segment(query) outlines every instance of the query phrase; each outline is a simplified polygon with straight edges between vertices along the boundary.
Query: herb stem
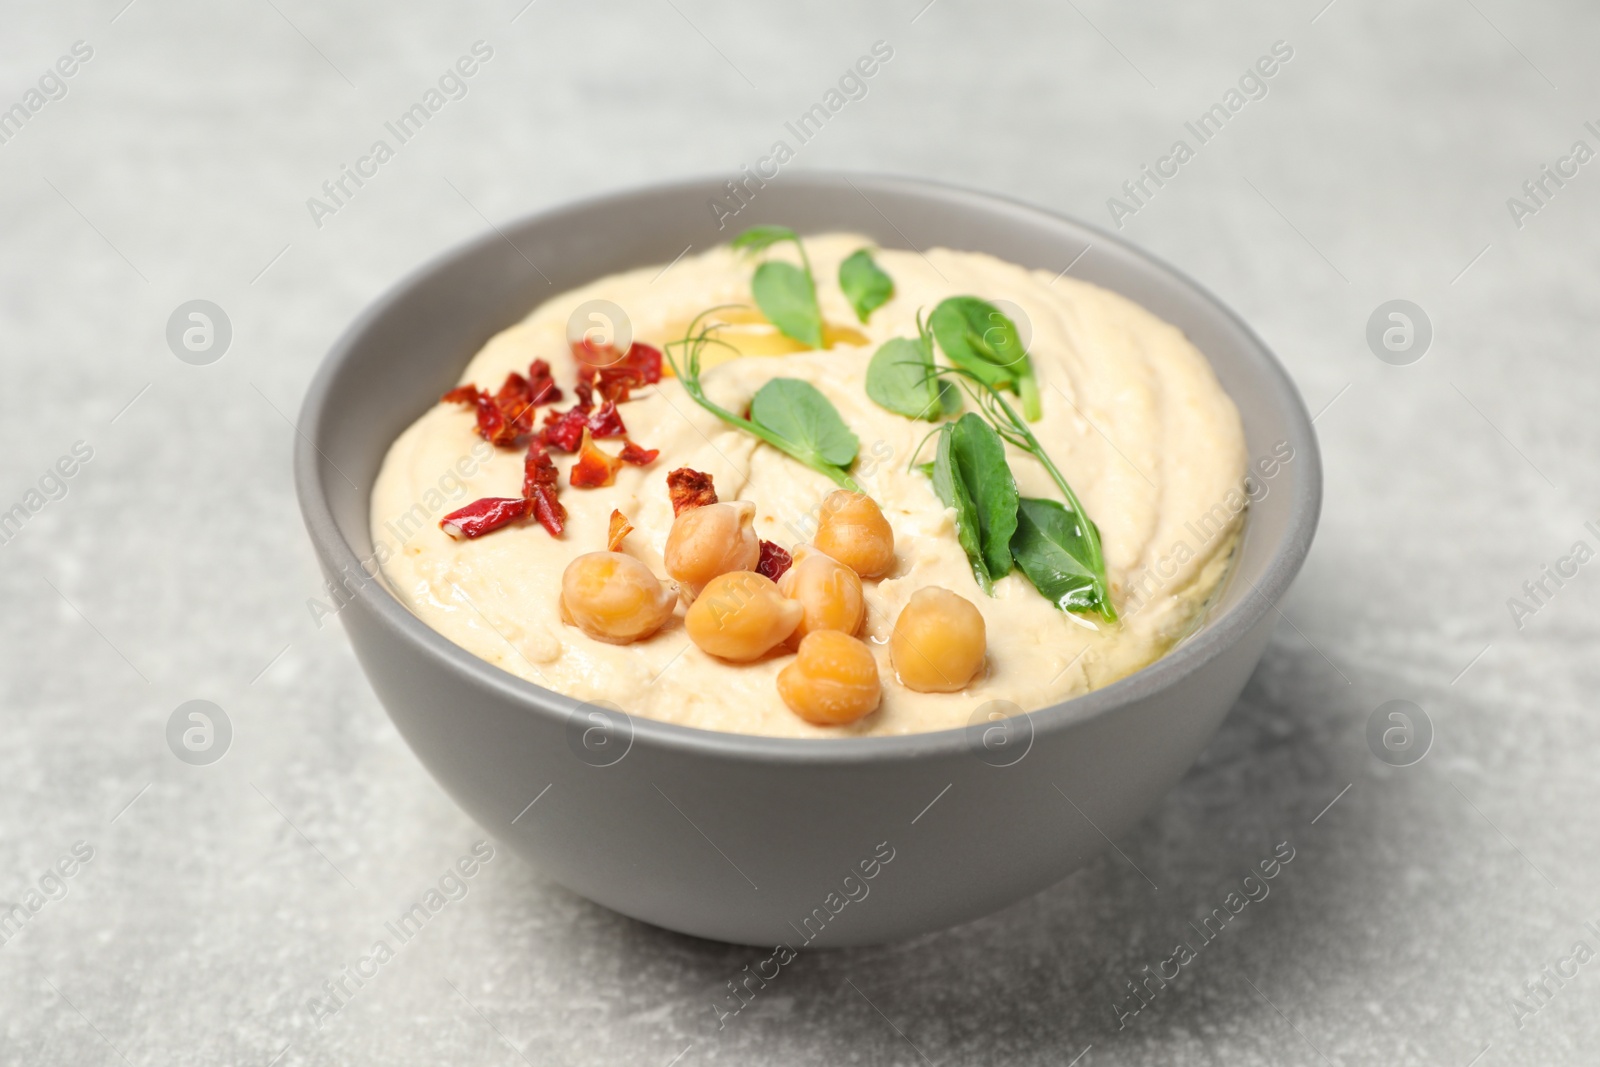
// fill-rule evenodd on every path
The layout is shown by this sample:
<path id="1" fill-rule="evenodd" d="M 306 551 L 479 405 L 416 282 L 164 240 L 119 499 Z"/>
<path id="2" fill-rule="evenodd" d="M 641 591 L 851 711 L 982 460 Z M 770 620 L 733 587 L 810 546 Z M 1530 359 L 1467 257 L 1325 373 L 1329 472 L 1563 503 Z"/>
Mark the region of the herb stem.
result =
<path id="1" fill-rule="evenodd" d="M 710 335 L 718 326 L 714 323 L 695 331 L 702 318 L 721 307 L 702 312 L 690 325 L 685 337 L 664 345 L 665 354 L 674 374 L 684 386 L 685 391 L 698 405 L 727 424 L 747 432 L 813 470 L 825 475 L 841 487 L 856 492 L 864 492 L 844 469 L 818 461 L 813 457 L 799 452 L 789 443 L 751 420 L 732 412 L 711 400 L 704 392 L 700 375 L 700 350 L 708 342 L 728 344 Z M 673 345 L 683 345 L 686 351 L 686 374 L 673 353 Z"/>
<path id="2" fill-rule="evenodd" d="M 1042 416 L 1042 404 L 1037 380 L 1031 371 L 1019 377 L 1016 382 L 1026 418 L 1030 422 L 1038 421 Z"/>

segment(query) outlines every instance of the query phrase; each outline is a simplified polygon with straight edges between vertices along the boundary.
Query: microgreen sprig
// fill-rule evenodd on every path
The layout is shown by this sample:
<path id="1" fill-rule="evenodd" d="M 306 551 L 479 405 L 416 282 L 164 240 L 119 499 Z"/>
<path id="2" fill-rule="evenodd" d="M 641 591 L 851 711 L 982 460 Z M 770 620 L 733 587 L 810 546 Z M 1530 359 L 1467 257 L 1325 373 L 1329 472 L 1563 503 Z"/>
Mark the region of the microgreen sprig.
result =
<path id="1" fill-rule="evenodd" d="M 769 260 L 758 265 L 752 279 L 752 293 L 763 314 L 784 334 L 815 350 L 824 348 L 824 325 L 817 298 L 812 266 L 801 238 L 793 229 L 772 225 L 759 225 L 746 230 L 732 240 L 731 248 L 754 255 L 784 241 L 791 241 L 798 250 L 803 269 L 786 262 Z"/>
<path id="2" fill-rule="evenodd" d="M 1000 394 L 999 390 L 978 375 L 962 367 L 936 367 L 929 372 L 931 376 L 955 375 L 981 414 L 1003 441 L 1035 458 L 1045 469 L 1065 500 L 1067 512 L 1052 535 L 1060 548 L 1086 571 L 1093 586 L 1092 597 L 1075 602 L 1098 612 L 1109 622 L 1116 621 L 1117 615 L 1110 595 L 1102 543 L 1098 529 L 1064 476 L 1031 430 L 1027 422 Z M 1018 553 L 1019 564 L 1024 561 L 1023 553 Z M 1040 584 L 1033 573 L 1028 576 Z"/>
<path id="3" fill-rule="evenodd" d="M 768 406 L 757 402 L 767 390 L 772 390 L 773 410 L 785 413 L 782 430 L 730 411 L 707 397 L 701 378 L 701 356 L 706 344 L 717 344 L 738 353 L 734 346 L 714 335 L 723 323 L 702 321 L 718 310 L 743 305 L 723 305 L 702 311 L 690 324 L 683 338 L 664 344 L 666 358 L 691 399 L 723 422 L 752 435 L 845 488 L 859 493 L 861 489 L 848 473 L 860 443 L 825 396 L 808 383 L 786 378 L 775 378 L 766 383 L 752 401 L 752 412 Z"/>

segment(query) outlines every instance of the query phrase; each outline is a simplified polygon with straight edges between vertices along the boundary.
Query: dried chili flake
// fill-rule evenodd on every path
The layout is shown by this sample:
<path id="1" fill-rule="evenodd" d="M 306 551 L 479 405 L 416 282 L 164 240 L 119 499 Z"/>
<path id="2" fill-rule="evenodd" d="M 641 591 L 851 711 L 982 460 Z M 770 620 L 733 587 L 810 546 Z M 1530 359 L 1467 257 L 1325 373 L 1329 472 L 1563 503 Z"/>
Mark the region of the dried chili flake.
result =
<path id="1" fill-rule="evenodd" d="M 507 446 L 514 442 L 516 434 L 515 427 L 509 425 L 504 414 L 491 395 L 473 385 L 466 385 L 450 390 L 440 398 L 442 402 L 469 404 L 474 405 L 476 416 L 476 433 L 493 444 Z"/>
<path id="2" fill-rule="evenodd" d="M 608 343 L 597 343 L 586 337 L 570 342 L 571 352 L 578 366 L 578 373 L 580 380 L 590 380 L 597 369 L 614 363 L 619 358 L 615 346 Z"/>
<path id="3" fill-rule="evenodd" d="M 614 348 L 598 348 L 594 346 L 573 346 L 579 361 L 578 375 L 581 381 L 592 383 L 601 397 L 619 403 L 628 401 L 632 389 L 659 382 L 662 375 L 663 354 L 654 347 L 640 343 L 633 343 L 625 354 L 619 356 Z"/>
<path id="4" fill-rule="evenodd" d="M 660 450 L 642 448 L 630 440 L 625 442 L 619 457 L 623 462 L 638 466 L 646 466 L 655 460 L 660 454 Z"/>
<path id="5" fill-rule="evenodd" d="M 668 489 L 675 517 L 686 510 L 718 502 L 711 475 L 684 467 L 670 472 L 667 476 Z"/>
<path id="6" fill-rule="evenodd" d="M 588 412 L 580 406 L 576 406 L 561 413 L 553 409 L 547 414 L 545 427 L 539 432 L 539 440 L 545 445 L 558 451 L 570 453 L 578 450 L 588 423 Z"/>
<path id="7" fill-rule="evenodd" d="M 567 515 L 564 507 L 557 498 L 559 490 L 559 472 L 544 446 L 535 439 L 529 445 L 525 461 L 523 496 L 529 503 L 531 513 L 552 536 L 560 537 Z"/>
<path id="8" fill-rule="evenodd" d="M 587 421 L 588 427 L 594 437 L 601 439 L 625 436 L 626 430 L 615 402 L 606 399 L 596 410 L 591 413 Z"/>
<path id="9" fill-rule="evenodd" d="M 539 438 L 547 446 L 563 452 L 578 452 L 583 432 L 587 431 L 597 438 L 604 439 L 624 437 L 627 431 L 615 404 L 607 400 L 597 408 L 589 408 L 580 403 L 565 411 L 551 410 L 546 417 L 546 426 L 540 431 Z M 579 389 L 584 389 L 580 382 Z"/>
<path id="10" fill-rule="evenodd" d="M 634 528 L 620 510 L 614 509 L 610 516 L 607 546 L 609 551 L 615 552 L 620 550 L 625 538 Z"/>
<path id="11" fill-rule="evenodd" d="M 583 434 L 578 458 L 569 471 L 569 483 L 576 488 L 590 488 L 607 487 L 614 483 L 616 474 L 622 465 L 622 459 L 611 456 L 594 444 L 590 432 L 586 429 Z"/>
<path id="12" fill-rule="evenodd" d="M 528 379 L 512 371 L 492 399 L 507 424 L 506 433 L 514 438 L 522 438 L 532 431 L 534 403 Z"/>
<path id="13" fill-rule="evenodd" d="M 530 365 L 528 375 L 528 391 L 530 402 L 533 406 L 559 401 L 563 394 L 553 379 L 549 362 L 535 359 Z"/>
<path id="14" fill-rule="evenodd" d="M 525 519 L 530 512 L 530 502 L 522 498 L 482 498 L 444 517 L 440 522 L 440 528 L 451 537 L 458 540 L 476 538 L 514 522 Z"/>
<path id="15" fill-rule="evenodd" d="M 759 556 L 756 571 L 775 582 L 791 567 L 792 561 L 791 554 L 771 541 L 761 540 Z"/>

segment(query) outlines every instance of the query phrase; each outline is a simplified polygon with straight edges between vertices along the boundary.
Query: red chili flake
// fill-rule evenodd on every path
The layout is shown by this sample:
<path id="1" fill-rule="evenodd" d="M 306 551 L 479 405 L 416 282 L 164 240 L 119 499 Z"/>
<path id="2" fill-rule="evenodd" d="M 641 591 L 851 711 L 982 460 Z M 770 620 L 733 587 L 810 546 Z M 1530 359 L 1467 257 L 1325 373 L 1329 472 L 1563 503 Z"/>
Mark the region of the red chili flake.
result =
<path id="1" fill-rule="evenodd" d="M 553 409 L 546 415 L 546 424 L 539 434 L 539 442 L 558 451 L 570 453 L 578 451 L 588 420 L 588 411 L 576 405 L 567 411 L 559 412 Z"/>
<path id="2" fill-rule="evenodd" d="M 638 466 L 646 466 L 655 460 L 660 454 L 660 449 L 647 449 L 641 447 L 630 441 L 626 441 L 619 457 L 623 462 Z"/>
<path id="3" fill-rule="evenodd" d="M 525 473 L 523 487 L 524 498 L 529 502 L 531 513 L 553 537 L 560 537 L 567 515 L 564 507 L 557 498 L 559 487 L 559 472 L 545 448 L 538 440 L 530 441 L 525 461 Z"/>
<path id="4" fill-rule="evenodd" d="M 563 397 L 561 391 L 554 381 L 549 364 L 543 360 L 534 360 L 530 365 L 528 375 L 530 403 L 535 406 L 558 401 Z"/>
<path id="5" fill-rule="evenodd" d="M 454 539 L 473 539 L 512 523 L 526 518 L 530 511 L 530 501 L 520 498 L 482 498 L 444 517 L 440 523 L 440 528 Z"/>
<path id="6" fill-rule="evenodd" d="M 580 380 L 575 385 L 576 406 L 587 412 L 593 408 L 593 389 L 588 382 Z"/>
<path id="7" fill-rule="evenodd" d="M 504 418 L 507 426 L 506 434 L 521 438 L 532 432 L 534 403 L 528 379 L 511 371 L 492 400 Z"/>
<path id="8" fill-rule="evenodd" d="M 581 381 L 592 382 L 602 397 L 617 403 L 626 402 L 631 390 L 644 386 L 652 386 L 661 380 L 661 351 L 645 344 L 634 344 L 625 355 L 599 366 L 580 363 L 577 376 Z"/>
<path id="9" fill-rule="evenodd" d="M 606 453 L 594 444 L 589 431 L 584 430 L 578 458 L 569 471 L 570 484 L 576 488 L 588 488 L 607 487 L 614 483 L 616 474 L 623 461 Z"/>
<path id="10" fill-rule="evenodd" d="M 611 377 L 603 372 L 596 380 L 596 387 L 602 400 L 618 404 L 626 402 L 631 398 L 631 386 L 628 380 Z"/>
<path id="11" fill-rule="evenodd" d="M 608 536 L 608 550 L 614 552 L 619 551 L 626 537 L 634 528 L 620 510 L 614 509 L 610 516 Z"/>
<path id="12" fill-rule="evenodd" d="M 602 398 L 621 403 L 628 400 L 632 389 L 659 382 L 662 375 L 663 356 L 660 351 L 651 346 L 636 342 L 631 345 L 626 354 L 618 355 L 615 348 L 608 346 L 596 346 L 581 342 L 572 347 L 579 364 L 578 375 L 581 382 L 592 383 Z"/>
<path id="13" fill-rule="evenodd" d="M 531 419 L 528 425 L 520 428 L 515 420 L 509 418 L 494 396 L 472 385 L 454 388 L 441 397 L 441 402 L 466 403 L 474 405 L 476 413 L 476 432 L 486 440 L 500 447 L 513 447 L 521 435 L 531 428 Z M 509 378 L 502 391 L 513 385 Z"/>
<path id="14" fill-rule="evenodd" d="M 760 544 L 760 552 L 756 571 L 775 582 L 792 566 L 792 556 L 772 541 L 762 540 Z"/>
<path id="15" fill-rule="evenodd" d="M 608 343 L 599 345 L 585 337 L 570 343 L 571 352 L 578 365 L 578 372 L 580 380 L 589 380 L 598 368 L 612 364 L 619 358 L 615 346 Z"/>
<path id="16" fill-rule="evenodd" d="M 587 424 L 594 437 L 601 439 L 625 436 L 627 432 L 615 402 L 606 400 L 588 417 Z"/>
<path id="17" fill-rule="evenodd" d="M 693 508 L 717 503 L 718 499 L 714 487 L 712 476 L 683 466 L 669 473 L 666 480 L 675 517 L 685 511 Z"/>
<path id="18" fill-rule="evenodd" d="M 562 452 L 575 452 L 579 450 L 583 433 L 587 430 L 596 438 L 606 439 L 626 436 L 627 431 L 614 402 L 608 401 L 593 409 L 584 406 L 581 401 L 570 409 L 559 412 L 553 409 L 546 415 L 546 425 L 539 433 L 540 440 L 548 446 Z M 578 389 L 582 392 L 586 387 L 580 383 Z"/>

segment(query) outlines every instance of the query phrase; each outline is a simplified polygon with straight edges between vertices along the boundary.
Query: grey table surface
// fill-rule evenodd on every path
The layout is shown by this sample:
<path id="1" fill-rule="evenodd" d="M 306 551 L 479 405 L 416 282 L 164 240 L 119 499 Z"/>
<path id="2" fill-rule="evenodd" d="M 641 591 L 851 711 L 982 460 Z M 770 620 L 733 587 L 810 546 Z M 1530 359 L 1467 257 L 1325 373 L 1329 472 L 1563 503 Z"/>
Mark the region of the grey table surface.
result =
<path id="1" fill-rule="evenodd" d="M 0 17 L 0 108 L 23 105 L 0 147 L 0 512 L 23 504 L 27 520 L 0 543 L 0 900 L 24 905 L 0 944 L 0 1062 L 24 1064 L 1144 1064 L 1580 1064 L 1600 1059 L 1596 804 L 1597 566 L 1580 565 L 1600 543 L 1594 353 L 1597 205 L 1600 135 L 1599 12 L 1574 0 L 1188 4 L 903 2 L 752 7 L 718 0 L 653 0 L 595 7 L 545 0 L 391 4 L 281 0 L 70 0 L 6 6 Z M 314 1002 L 482 834 L 424 774 L 369 691 L 338 625 L 316 626 L 306 603 L 320 587 L 292 497 L 293 414 L 322 353 L 359 310 L 413 264 L 493 223 L 584 195 L 753 163 L 879 39 L 894 56 L 789 165 L 919 174 L 1004 193 L 1111 227 L 1199 278 L 1248 319 L 1280 354 L 1316 413 L 1328 473 L 1322 530 L 1261 666 L 1210 748 L 1174 792 L 1106 854 L 1056 887 L 988 919 L 899 945 L 805 956 L 753 1007 L 719 1030 L 714 1009 L 751 951 L 670 935 L 590 905 L 500 849 L 454 901 L 328 1019 Z M 1135 1016 L 1125 989 L 1281 841 L 1297 851 L 1272 890 Z M 306 206 L 478 40 L 493 54 L 439 114 L 330 216 Z M 177 360 L 165 337 L 169 315 L 192 298 L 219 304 L 233 327 L 224 357 L 202 367 Z M 234 731 L 223 760 L 191 767 L 168 749 L 168 717 L 193 698 L 222 706 Z M 1375 708 L 1409 700 L 1432 748 L 1409 767 L 1380 761 L 1366 738 Z M 1367 343 L 1368 318 L 1393 298 L 1421 306 L 1433 339 L 1385 362 Z M 1187 128 L 1281 40 L 1293 55 L 1203 146 Z M 1196 152 L 1165 185 L 1134 202 L 1120 189 L 1184 138 Z M 82 41 L 72 77 L 45 76 Z"/>

